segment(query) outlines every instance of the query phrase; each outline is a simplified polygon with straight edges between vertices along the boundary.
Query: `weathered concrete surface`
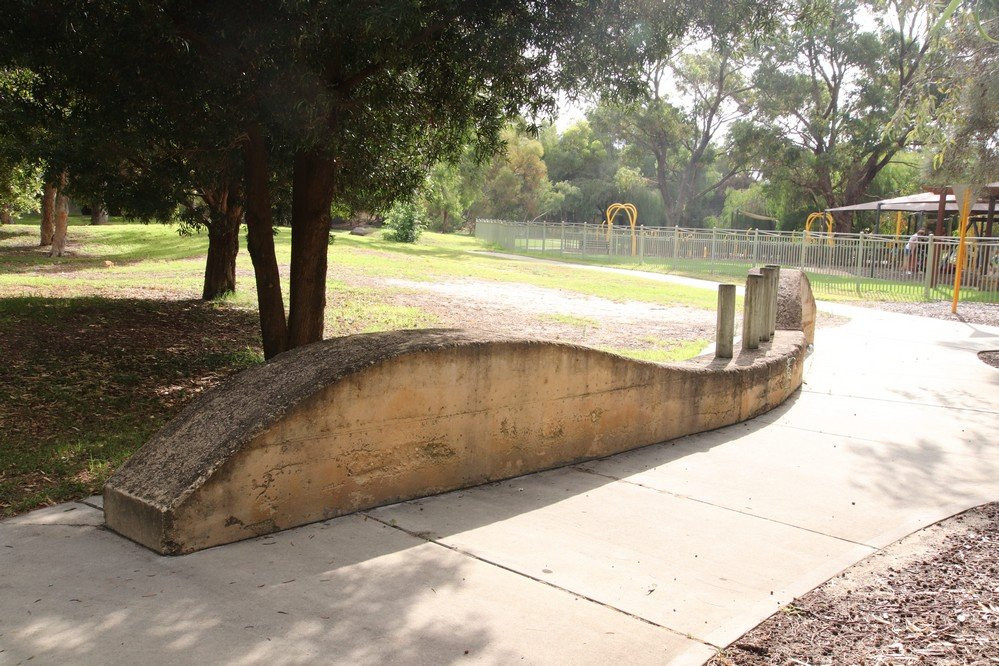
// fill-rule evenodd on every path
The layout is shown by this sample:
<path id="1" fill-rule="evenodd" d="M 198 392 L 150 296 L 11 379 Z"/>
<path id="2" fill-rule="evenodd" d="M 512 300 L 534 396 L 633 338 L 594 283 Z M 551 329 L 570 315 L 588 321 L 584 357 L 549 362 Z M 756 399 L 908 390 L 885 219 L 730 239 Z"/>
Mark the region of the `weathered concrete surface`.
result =
<path id="1" fill-rule="evenodd" d="M 684 663 L 698 664 L 713 652 L 708 646 L 601 605 L 441 547 L 359 515 L 352 516 L 177 559 L 161 557 L 106 530 L 50 522 L 48 508 L 41 519 L 31 514 L 0 524 L 0 664 L 34 663 L 101 664 L 290 664 L 323 663 L 375 664 L 500 663 L 627 663 L 662 664 L 677 656 Z M 58 514 L 93 510 L 72 503 L 54 508 Z"/>
<path id="2" fill-rule="evenodd" d="M 238 375 L 196 401 L 144 446 L 106 485 L 104 497 L 108 527 L 161 553 L 185 553 L 401 500 L 419 497 L 603 456 L 745 420 L 780 405 L 801 383 L 805 347 L 801 332 L 785 331 L 758 351 L 727 360 L 704 359 L 673 365 L 640 362 L 578 346 L 474 336 L 463 331 L 397 331 L 336 339 L 299 349 Z"/>
<path id="3" fill-rule="evenodd" d="M 975 351 L 999 348 L 999 329 L 822 304 L 851 323 L 817 331 L 816 351 L 807 359 L 807 383 L 784 406 L 747 422 L 579 465 L 352 515 L 178 558 L 162 557 L 104 530 L 89 506 L 69 504 L 0 522 L 0 663 L 138 663 L 508 663 L 698 663 L 799 594 L 867 552 L 947 515 L 999 497 L 999 372 L 976 359 Z"/>
<path id="4" fill-rule="evenodd" d="M 807 275 L 801 270 L 785 268 L 781 268 L 779 277 L 778 292 L 778 303 L 776 329 L 783 330 L 803 331 L 808 344 L 814 344 L 816 315 L 816 304 Z"/>

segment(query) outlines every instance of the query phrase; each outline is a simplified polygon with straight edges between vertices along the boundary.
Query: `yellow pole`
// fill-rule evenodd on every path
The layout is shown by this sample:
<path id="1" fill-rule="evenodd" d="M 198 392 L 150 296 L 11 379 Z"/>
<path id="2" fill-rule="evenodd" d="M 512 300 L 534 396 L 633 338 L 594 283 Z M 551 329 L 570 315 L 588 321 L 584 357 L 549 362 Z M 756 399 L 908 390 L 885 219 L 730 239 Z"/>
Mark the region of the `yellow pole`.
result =
<path id="1" fill-rule="evenodd" d="M 637 252 L 637 240 L 636 236 L 637 210 L 635 206 L 629 203 L 624 205 L 629 218 L 631 230 L 631 236 L 632 256 L 636 256 Z"/>
<path id="2" fill-rule="evenodd" d="M 966 236 L 971 204 L 972 188 L 968 186 L 954 186 L 955 195 L 960 195 L 960 235 L 955 274 L 954 288 L 952 302 L 952 313 L 957 314 L 957 306 L 959 299 L 963 267 L 966 255 Z"/>
<path id="3" fill-rule="evenodd" d="M 897 244 L 901 233 L 902 224 L 903 220 L 903 211 L 898 211 L 896 215 L 896 219 L 895 238 Z"/>

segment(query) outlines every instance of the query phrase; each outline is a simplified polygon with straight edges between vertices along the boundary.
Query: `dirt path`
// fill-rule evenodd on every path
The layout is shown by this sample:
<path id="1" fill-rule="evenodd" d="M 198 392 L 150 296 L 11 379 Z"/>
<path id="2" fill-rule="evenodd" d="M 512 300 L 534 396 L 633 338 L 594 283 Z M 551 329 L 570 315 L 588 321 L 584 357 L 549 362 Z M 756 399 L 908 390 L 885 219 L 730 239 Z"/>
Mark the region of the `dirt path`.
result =
<path id="1" fill-rule="evenodd" d="M 687 307 L 666 307 L 643 302 L 627 301 L 620 302 L 566 291 L 523 284 L 467 279 L 438 282 L 421 282 L 389 278 L 379 281 L 385 286 L 402 292 L 392 296 L 396 303 L 416 306 L 436 316 L 443 325 L 558 340 L 594 346 L 622 348 L 654 348 L 665 340 L 674 341 L 708 340 L 714 336 L 715 316 L 713 311 Z"/>

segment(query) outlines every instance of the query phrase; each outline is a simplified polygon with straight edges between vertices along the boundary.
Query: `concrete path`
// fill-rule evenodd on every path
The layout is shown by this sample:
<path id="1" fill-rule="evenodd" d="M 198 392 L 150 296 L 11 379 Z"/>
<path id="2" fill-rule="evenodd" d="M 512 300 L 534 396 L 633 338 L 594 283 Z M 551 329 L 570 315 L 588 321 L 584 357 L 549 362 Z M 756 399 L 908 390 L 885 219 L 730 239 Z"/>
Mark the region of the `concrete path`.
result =
<path id="1" fill-rule="evenodd" d="M 99 501 L 59 505 L 0 523 L 0 664 L 33 663 L 448 663 L 700 663 L 796 596 L 905 534 L 971 506 L 999 498 L 999 372 L 977 360 L 975 351 L 999 348 L 999 330 L 836 305 L 830 309 L 853 318 L 846 326 L 820 329 L 803 390 L 780 409 L 749 422 L 602 460 L 376 510 L 177 558 L 160 557 L 103 529 Z"/>

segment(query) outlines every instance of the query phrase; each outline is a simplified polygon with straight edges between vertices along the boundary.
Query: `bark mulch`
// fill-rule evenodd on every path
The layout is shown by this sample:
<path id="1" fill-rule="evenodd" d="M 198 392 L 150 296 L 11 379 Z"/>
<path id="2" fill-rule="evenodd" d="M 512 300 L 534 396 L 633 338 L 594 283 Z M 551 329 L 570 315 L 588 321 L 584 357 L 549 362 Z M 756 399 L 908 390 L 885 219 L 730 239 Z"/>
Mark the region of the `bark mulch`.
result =
<path id="1" fill-rule="evenodd" d="M 708 663 L 712 666 L 776 664 L 999 664 L 999 503 L 991 503 L 966 512 L 925 529 L 881 551 L 790 604 L 733 643 Z"/>
<path id="2" fill-rule="evenodd" d="M 999 349 L 994 351 L 983 351 L 978 353 L 978 358 L 985 363 L 992 366 L 992 367 L 999 368 Z"/>
<path id="3" fill-rule="evenodd" d="M 915 315 L 979 325 L 985 325 L 999 327 L 999 304 L 966 302 L 958 303 L 958 314 L 951 313 L 951 302 L 901 302 L 879 301 L 854 301 L 849 304 L 905 314 Z"/>

